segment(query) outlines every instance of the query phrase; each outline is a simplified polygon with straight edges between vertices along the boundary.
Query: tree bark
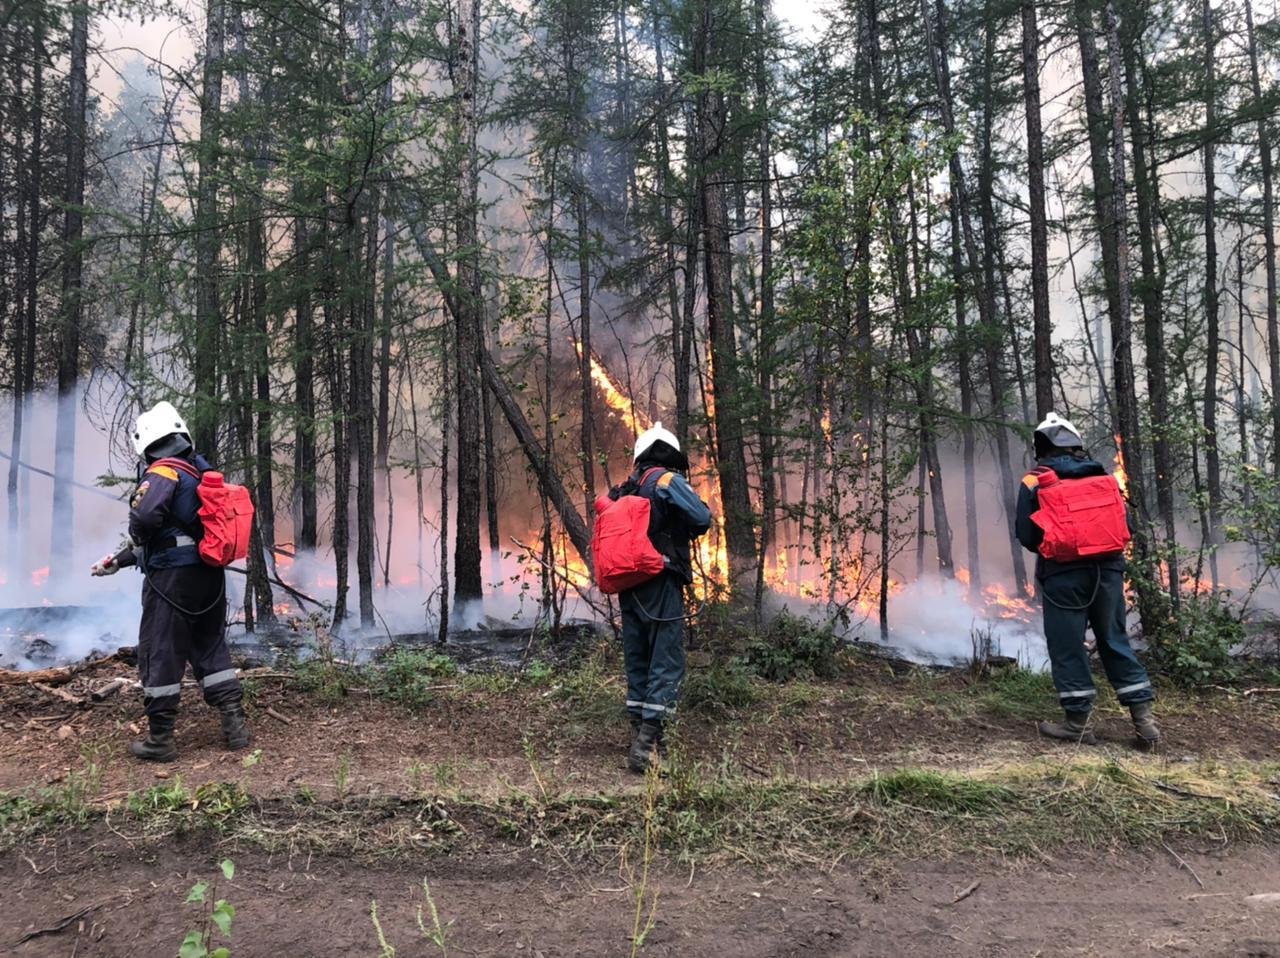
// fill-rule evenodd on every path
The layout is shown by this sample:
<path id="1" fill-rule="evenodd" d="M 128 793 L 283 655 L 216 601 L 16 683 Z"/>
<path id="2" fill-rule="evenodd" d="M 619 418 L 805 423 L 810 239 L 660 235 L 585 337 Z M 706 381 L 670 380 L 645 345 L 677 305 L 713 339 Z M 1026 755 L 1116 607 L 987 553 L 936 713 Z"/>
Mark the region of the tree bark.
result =
<path id="1" fill-rule="evenodd" d="M 762 514 L 760 540 L 759 574 L 763 574 L 769 551 L 774 545 L 777 504 L 773 395 L 773 351 L 775 335 L 775 302 L 773 272 L 772 180 L 771 173 L 771 122 L 768 74 L 766 66 L 767 20 L 767 0 L 754 0 L 756 42 L 755 59 L 756 111 L 760 124 L 757 161 L 760 184 L 760 281 L 758 324 L 758 387 L 760 394 L 759 434 Z"/>
<path id="2" fill-rule="evenodd" d="M 1126 77 L 1126 113 L 1132 137 L 1135 190 L 1141 258 L 1141 281 L 1138 287 L 1142 306 L 1148 401 L 1151 407 L 1153 456 L 1157 509 L 1164 529 L 1165 543 L 1164 549 L 1169 593 L 1173 608 L 1179 605 L 1179 584 L 1172 458 L 1169 436 L 1171 417 L 1165 349 L 1163 304 L 1164 276 L 1157 262 L 1156 245 L 1158 190 L 1149 159 L 1151 148 L 1151 132 L 1147 129 L 1139 103 L 1138 38 L 1132 24 L 1123 37 Z"/>
<path id="3" fill-rule="evenodd" d="M 312 251 L 307 222 L 308 211 L 299 211 L 294 220 L 295 300 L 294 374 L 296 403 L 294 476 L 297 511 L 295 545 L 297 551 L 314 550 L 317 544 L 318 512 L 316 489 L 317 462 L 315 428 L 315 396 L 314 392 L 315 354 L 312 284 L 310 268 Z M 300 185 L 293 191 L 298 203 L 302 198 L 302 191 Z"/>
<path id="4" fill-rule="evenodd" d="M 1032 265 L 1031 271 L 1034 339 L 1036 410 L 1037 420 L 1042 420 L 1054 408 L 1053 393 L 1054 373 L 1051 341 L 1052 331 L 1050 316 L 1048 264 L 1048 238 L 1044 174 L 1044 156 L 1040 96 L 1039 73 L 1040 66 L 1036 0 L 1021 0 L 1023 68 L 1023 83 L 1028 149 L 1027 179 L 1030 217 Z"/>
<path id="5" fill-rule="evenodd" d="M 453 54 L 455 122 L 459 159 L 456 183 L 458 208 L 456 214 L 458 312 L 454 314 L 456 347 L 455 353 L 457 402 L 457 512 L 454 555 L 454 599 L 458 607 L 483 598 L 480 543 L 481 481 L 481 385 L 478 365 L 480 352 L 482 303 L 478 243 L 478 215 L 477 96 L 479 53 L 480 0 L 459 0 Z"/>
<path id="6" fill-rule="evenodd" d="M 743 399 L 740 387 L 736 339 L 732 309 L 731 255 L 727 204 L 728 150 L 727 112 L 723 92 L 703 88 L 698 97 L 698 142 L 707 303 L 717 465 L 724 518 L 730 594 L 740 598 L 749 594 L 755 585 L 754 564 L 757 558 L 747 475 L 742 421 Z M 715 0 L 702 0 L 695 44 L 694 73 L 702 74 L 718 65 L 721 30 Z"/>
<path id="7" fill-rule="evenodd" d="M 71 564 L 75 525 L 71 483 L 74 479 L 83 289 L 83 221 L 86 143 L 87 63 L 89 12 L 86 0 L 73 5 L 65 126 L 67 137 L 62 248 L 63 257 L 58 368 L 58 388 L 50 568 L 66 572 Z M 31 229 L 38 230 L 36 212 L 33 208 Z"/>
<path id="8" fill-rule="evenodd" d="M 979 253 L 969 213 L 970 204 L 964 174 L 958 154 L 953 152 L 950 161 L 950 176 L 954 203 L 959 207 L 961 228 L 970 281 L 974 289 L 983 336 L 988 377 L 992 398 L 992 416 L 997 422 L 995 433 L 997 458 L 1003 488 L 1008 491 L 1002 496 L 1016 589 L 1021 594 L 1026 592 L 1026 576 L 1021 547 L 1014 533 L 1014 491 L 1016 487 L 1010 460 L 1007 432 L 1002 420 L 1006 412 L 1006 388 L 1000 351 L 997 345 L 998 326 L 994 316 L 993 289 L 982 280 Z M 956 134 L 945 43 L 941 32 L 945 8 L 943 0 L 938 0 L 939 28 L 936 38 L 927 0 L 921 0 L 921 10 L 931 68 L 939 95 L 939 105 L 945 132 L 950 136 Z"/>
<path id="9" fill-rule="evenodd" d="M 1203 420 L 1205 433 L 1206 477 L 1208 496 L 1208 518 L 1207 541 L 1212 581 L 1216 589 L 1218 582 L 1218 570 L 1216 553 L 1221 525 L 1222 489 L 1217 417 L 1220 352 L 1218 273 L 1216 226 L 1216 183 L 1215 170 L 1216 132 L 1215 27 L 1210 0 L 1202 0 L 1202 25 L 1204 41 L 1205 135 L 1203 164 L 1205 181 L 1204 214 L 1205 269 L 1204 286 L 1204 306 L 1206 317 L 1206 365 L 1203 395 Z"/>
<path id="10" fill-rule="evenodd" d="M 1262 97 L 1258 54 L 1251 0 L 1244 0 L 1250 69 L 1250 81 L 1253 103 L 1258 109 L 1257 131 L 1263 194 L 1262 200 L 1264 259 L 1266 290 L 1266 319 L 1270 384 L 1273 400 L 1270 404 L 1272 420 L 1272 465 L 1276 475 L 1280 478 L 1280 402 L 1275 401 L 1275 397 L 1280 397 L 1280 326 L 1277 319 L 1277 249 L 1274 204 L 1272 154 L 1267 111 L 1261 109 Z"/>
<path id="11" fill-rule="evenodd" d="M 218 222 L 218 190 L 226 0 L 208 0 L 202 85 L 200 99 L 200 134 L 198 148 L 197 198 L 195 220 L 196 274 L 196 308 L 194 344 L 194 405 L 189 414 L 196 448 L 204 454 L 216 456 L 218 385 L 217 347 L 221 322 L 219 299 L 219 264 L 221 244 Z"/>

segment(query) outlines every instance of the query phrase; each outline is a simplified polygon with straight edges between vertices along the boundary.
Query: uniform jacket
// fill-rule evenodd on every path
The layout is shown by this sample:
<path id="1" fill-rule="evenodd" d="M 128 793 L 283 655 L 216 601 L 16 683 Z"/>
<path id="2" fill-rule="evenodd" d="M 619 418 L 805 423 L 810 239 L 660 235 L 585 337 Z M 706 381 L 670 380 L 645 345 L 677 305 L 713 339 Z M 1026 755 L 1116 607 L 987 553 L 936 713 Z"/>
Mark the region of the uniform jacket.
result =
<path id="1" fill-rule="evenodd" d="M 1036 468 L 1027 473 L 1019 487 L 1015 529 L 1018 540 L 1028 550 L 1037 553 L 1036 578 L 1042 580 L 1065 571 L 1084 568 L 1125 569 L 1125 559 L 1123 554 L 1069 563 L 1059 563 L 1040 556 L 1038 551 L 1043 539 L 1043 531 L 1032 520 L 1032 515 L 1039 509 L 1038 500 L 1039 473 L 1050 469 L 1062 480 L 1066 481 L 1094 476 L 1107 475 L 1107 469 L 1100 463 L 1088 457 L 1064 452 L 1039 459 Z"/>
<path id="2" fill-rule="evenodd" d="M 202 564 L 196 543 L 203 533 L 198 516 L 200 504 L 197 488 L 198 480 L 184 472 L 162 463 L 154 463 L 147 468 L 131 500 L 129 534 L 140 550 L 144 570 L 154 570 Z M 201 473 L 210 469 L 210 464 L 200 455 L 185 457 Z"/>
<path id="3" fill-rule="evenodd" d="M 628 482 L 610 492 L 610 498 L 616 499 L 625 494 L 636 494 L 650 501 L 649 537 L 655 548 L 665 558 L 667 570 L 687 584 L 693 582 L 691 550 L 692 541 L 707 532 L 711 523 L 711 512 L 682 475 L 650 463 L 641 462 Z"/>

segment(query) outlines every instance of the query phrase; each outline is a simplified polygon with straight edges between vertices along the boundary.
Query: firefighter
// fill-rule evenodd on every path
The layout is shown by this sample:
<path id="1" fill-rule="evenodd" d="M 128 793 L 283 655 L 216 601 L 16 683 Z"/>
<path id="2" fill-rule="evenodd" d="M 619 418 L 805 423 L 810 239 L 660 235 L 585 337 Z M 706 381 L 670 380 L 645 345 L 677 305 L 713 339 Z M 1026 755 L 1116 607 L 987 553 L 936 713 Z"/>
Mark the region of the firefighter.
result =
<path id="1" fill-rule="evenodd" d="M 665 752 L 663 725 L 673 717 L 685 669 L 684 633 L 684 588 L 692 582 L 691 542 L 709 529 L 712 514 L 681 473 L 688 471 L 689 463 L 675 436 L 658 423 L 638 437 L 634 447 L 634 470 L 628 481 L 608 493 L 614 501 L 624 495 L 640 495 L 651 503 L 649 538 L 664 560 L 665 569 L 654 578 L 620 594 L 624 656 L 628 687 L 626 704 L 634 735 L 627 762 L 632 771 L 642 773 Z"/>
<path id="2" fill-rule="evenodd" d="M 1038 495 L 1042 485 L 1107 475 L 1107 469 L 1085 452 L 1080 434 L 1073 424 L 1051 412 L 1035 431 L 1034 440 L 1037 467 L 1025 476 L 1019 489 L 1016 522 L 1017 538 L 1026 549 L 1037 553 L 1036 578 L 1043 601 L 1044 625 L 1053 681 L 1065 716 L 1062 722 L 1039 722 L 1039 731 L 1045 736 L 1090 744 L 1097 742 L 1088 724 L 1096 694 L 1085 637 L 1086 627 L 1092 627 L 1100 660 L 1121 704 L 1128 707 L 1140 745 L 1150 748 L 1157 746 L 1161 736 L 1152 714 L 1154 692 L 1148 673 L 1131 648 L 1127 632 L 1124 586 L 1125 560 L 1123 551 L 1069 562 L 1054 561 L 1039 554 L 1045 534 L 1032 518 L 1039 508 Z"/>
<path id="3" fill-rule="evenodd" d="M 146 468 L 130 501 L 129 539 L 119 552 L 96 563 L 90 573 L 96 576 L 110 575 L 136 564 L 144 574 L 138 648 L 138 664 L 150 734 L 130 744 L 130 752 L 141 760 L 167 762 L 177 758 L 174 733 L 182 680 L 189 662 L 207 703 L 220 711 L 223 736 L 228 749 L 243 749 L 251 743 L 242 704 L 243 693 L 225 639 L 225 571 L 203 563 L 196 544 L 201 535 L 197 478 L 160 460 L 181 459 L 202 473 L 211 467 L 195 450 L 187 426 L 172 404 L 161 402 L 139 416 L 131 439 Z"/>

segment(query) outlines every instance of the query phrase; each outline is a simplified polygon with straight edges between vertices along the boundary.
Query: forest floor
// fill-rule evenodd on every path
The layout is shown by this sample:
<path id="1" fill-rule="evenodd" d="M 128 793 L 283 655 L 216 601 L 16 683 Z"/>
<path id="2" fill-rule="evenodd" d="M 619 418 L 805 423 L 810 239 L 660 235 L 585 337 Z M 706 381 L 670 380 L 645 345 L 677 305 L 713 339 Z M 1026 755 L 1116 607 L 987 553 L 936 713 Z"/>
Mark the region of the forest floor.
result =
<path id="1" fill-rule="evenodd" d="M 1280 696 L 1216 687 L 1162 693 L 1159 711 L 1167 742 L 1157 755 L 1134 749 L 1126 715 L 1106 693 L 1098 705 L 1100 747 L 1065 746 L 1038 738 L 1033 719 L 1054 714 L 1054 695 L 1044 677 L 1012 670 L 977 676 L 936 672 L 854 657 L 832 679 L 770 684 L 734 668 L 700 663 L 693 667 L 666 777 L 628 774 L 620 666 L 613 652 L 601 648 L 570 670 L 533 667 L 521 675 L 461 675 L 431 654 L 398 661 L 394 680 L 329 666 L 256 676 L 247 683 L 255 744 L 245 753 L 221 750 L 216 720 L 192 687 L 184 692 L 177 763 L 158 767 L 135 762 L 125 752 L 141 712 L 135 692 L 80 707 L 31 685 L 0 686 L 0 954 L 170 956 L 201 919 L 201 905 L 183 903 L 192 884 L 216 879 L 215 895 L 234 904 L 232 955 L 388 955 L 371 914 L 374 900 L 386 943 L 402 955 L 671 955 L 1097 955 L 1146 952 L 1203 955 L 1280 955 Z M 130 669 L 108 662 L 63 688 L 75 697 Z M 230 857 L 235 878 L 221 878 L 217 863 Z"/>

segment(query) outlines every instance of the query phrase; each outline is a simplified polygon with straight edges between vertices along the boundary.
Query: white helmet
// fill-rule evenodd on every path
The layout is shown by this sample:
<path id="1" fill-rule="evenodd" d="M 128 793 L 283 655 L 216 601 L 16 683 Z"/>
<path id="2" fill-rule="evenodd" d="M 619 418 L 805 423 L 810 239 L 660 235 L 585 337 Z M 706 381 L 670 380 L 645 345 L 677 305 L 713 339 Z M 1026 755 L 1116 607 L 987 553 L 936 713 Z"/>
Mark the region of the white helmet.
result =
<path id="1" fill-rule="evenodd" d="M 1060 417 L 1054 412 L 1050 412 L 1042 423 L 1038 425 L 1035 431 L 1044 437 L 1047 442 L 1058 448 L 1071 448 L 1083 446 L 1083 440 L 1078 430 L 1070 421 Z"/>
<path id="2" fill-rule="evenodd" d="M 159 440 L 173 434 L 183 434 L 190 442 L 190 432 L 185 422 L 174 406 L 166 401 L 162 401 L 138 416 L 132 438 L 135 450 L 139 457 L 144 456 L 146 449 Z"/>
<path id="3" fill-rule="evenodd" d="M 679 441 L 676 436 L 662 426 L 661 422 L 655 422 L 653 426 L 644 432 L 637 438 L 634 448 L 633 461 L 638 462 L 647 451 L 657 442 L 664 442 L 678 452 L 680 451 Z"/>

